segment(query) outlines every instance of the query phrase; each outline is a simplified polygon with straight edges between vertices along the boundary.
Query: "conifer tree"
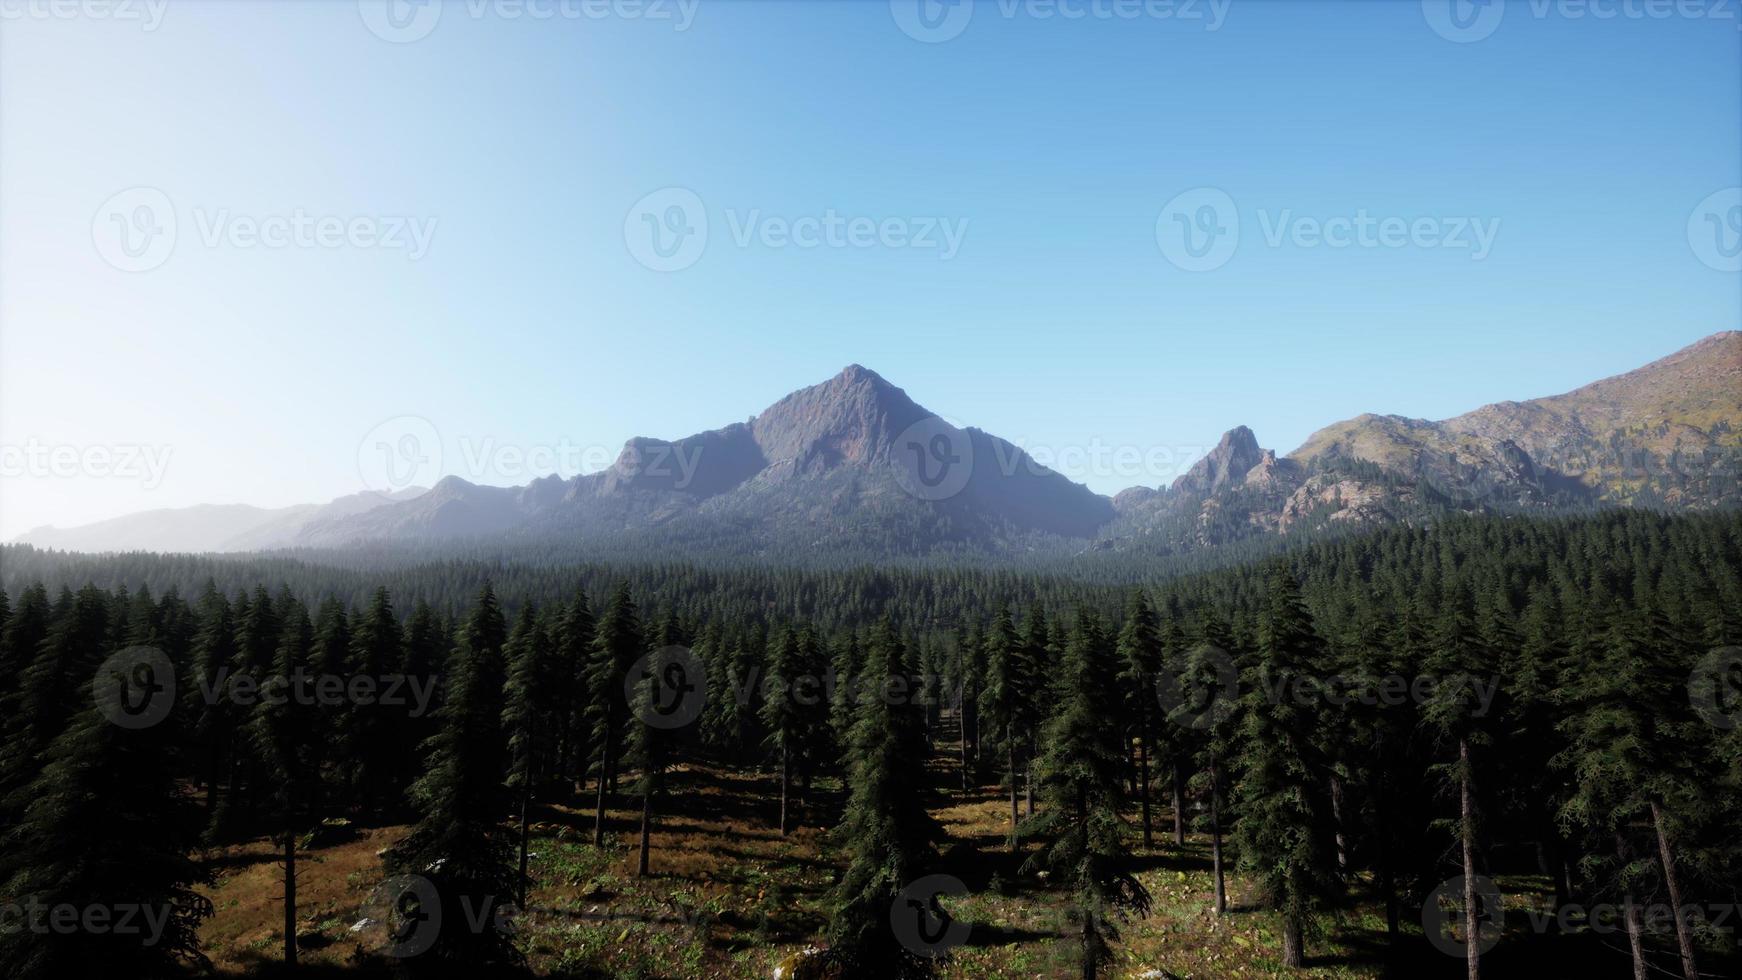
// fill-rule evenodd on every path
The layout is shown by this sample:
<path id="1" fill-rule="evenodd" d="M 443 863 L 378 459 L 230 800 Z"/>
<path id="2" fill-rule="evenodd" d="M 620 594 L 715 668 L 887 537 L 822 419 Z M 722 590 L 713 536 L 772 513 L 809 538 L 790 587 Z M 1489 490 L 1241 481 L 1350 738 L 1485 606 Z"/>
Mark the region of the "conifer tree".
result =
<path id="1" fill-rule="evenodd" d="M 1027 732 L 1028 746 L 1025 777 L 1025 816 L 1033 817 L 1035 810 L 1035 792 L 1034 767 L 1039 756 L 1039 741 L 1041 729 L 1050 714 L 1052 680 L 1056 667 L 1051 651 L 1051 632 L 1041 603 L 1037 600 L 1031 604 L 1024 622 L 1022 652 L 1012 676 L 1020 693 L 1018 702 L 1022 707 L 1020 725 Z"/>
<path id="2" fill-rule="evenodd" d="M 852 725 L 859 696 L 858 677 L 861 667 L 860 645 L 856 632 L 848 631 L 836 643 L 830 666 L 832 682 L 830 690 L 829 725 L 837 762 L 845 774 Z"/>
<path id="3" fill-rule="evenodd" d="M 223 775 L 224 741 L 226 737 L 223 690 L 235 652 L 234 610 L 228 598 L 209 579 L 199 603 L 199 627 L 194 637 L 189 675 L 179 684 L 183 712 L 195 750 L 202 764 L 199 781 L 206 787 L 208 812 L 215 815 L 221 797 L 219 783 Z"/>
<path id="4" fill-rule="evenodd" d="M 1023 703 L 1023 670 L 1021 641 L 1015 630 L 1009 608 L 1006 604 L 1000 606 L 985 636 L 985 680 L 980 699 L 980 712 L 995 743 L 1003 748 L 1010 803 L 1009 850 L 1014 854 L 1018 849 L 1018 827 L 1020 820 L 1018 794 L 1019 784 L 1018 755 L 1026 746 L 1026 707 Z"/>
<path id="5" fill-rule="evenodd" d="M 645 877 L 650 873 L 650 841 L 657 797 L 663 788 L 672 753 L 672 732 L 662 725 L 656 705 L 660 697 L 659 676 L 655 670 L 645 670 L 639 678 L 630 677 L 632 697 L 627 719 L 626 762 L 638 774 L 633 790 L 641 799 L 642 810 L 638 846 L 638 876 Z"/>
<path id="6" fill-rule="evenodd" d="M 913 683 L 905 646 L 887 619 L 870 634 L 863 673 L 867 683 L 857 711 L 850 739 L 851 794 L 835 838 L 847 860 L 847 870 L 829 898 L 831 913 L 828 931 L 831 958 L 848 977 L 893 978 L 922 973 L 921 962 L 894 937 L 889 910 L 904 888 L 923 875 L 933 858 L 941 829 L 926 809 L 923 793 L 915 784 L 915 774 L 922 772 L 926 754 L 923 707 L 906 695 Z"/>
<path id="7" fill-rule="evenodd" d="M 1122 773 L 1127 758 L 1116 716 L 1117 697 L 1106 682 L 1117 671 L 1117 658 L 1099 622 L 1086 610 L 1080 610 L 1066 648 L 1059 688 L 1063 699 L 1047 730 L 1047 748 L 1040 767 L 1047 805 L 1026 832 L 1049 837 L 1047 845 L 1029 860 L 1028 867 L 1047 869 L 1072 888 L 1076 914 L 1081 918 L 1081 976 L 1093 980 L 1112 957 L 1111 944 L 1119 935 L 1115 920 L 1133 914 L 1148 915 L 1151 900 L 1147 890 L 1124 865 L 1123 820 L 1118 809 L 1124 799 Z"/>
<path id="8" fill-rule="evenodd" d="M 432 883 L 441 903 L 442 928 L 431 947 L 415 963 L 481 970 L 519 963 L 521 956 L 507 933 L 491 926 L 487 911 L 518 891 L 513 842 L 501 823 L 512 805 L 504 779 L 506 743 L 502 727 L 506 625 L 492 587 L 487 584 L 479 595 L 451 659 L 451 689 L 442 709 L 427 768 L 409 791 L 420 817 L 409 834 L 387 853 L 387 865 L 394 875 L 421 875 Z M 483 920 L 483 928 L 468 928 L 468 922 Z"/>
<path id="9" fill-rule="evenodd" d="M 508 787 L 517 799 L 519 811 L 519 872 L 521 904 L 525 906 L 528 884 L 529 812 L 533 800 L 547 780 L 548 768 L 554 759 L 559 707 L 552 698 L 561 689 L 552 684 L 555 655 L 531 602 L 522 605 L 520 614 L 504 648 L 507 665 L 502 723 L 508 746 Z"/>
<path id="10" fill-rule="evenodd" d="M 1157 697 L 1157 682 L 1162 666 L 1162 652 L 1154 613 L 1145 594 L 1138 588 L 1128 597 L 1125 620 L 1118 637 L 1118 652 L 1120 663 L 1119 684 L 1124 697 L 1119 707 L 1130 735 L 1136 739 L 1139 753 L 1137 786 L 1140 804 L 1143 847 L 1153 847 L 1151 806 L 1150 763 L 1154 748 L 1161 738 L 1163 722 Z"/>
<path id="11" fill-rule="evenodd" d="M 316 761 L 314 706 L 290 687 L 305 673 L 313 643 L 313 627 L 305 607 L 295 602 L 284 616 L 277 651 L 247 724 L 254 757 L 260 761 L 264 795 L 277 812 L 283 859 L 283 957 L 285 965 L 294 967 L 297 961 L 296 892 L 297 875 L 296 856 L 297 835 Z"/>
<path id="12" fill-rule="evenodd" d="M 1244 681 L 1239 707 L 1236 767 L 1240 775 L 1235 795 L 1237 817 L 1233 828 L 1241 865 L 1259 889 L 1261 900 L 1279 915 L 1283 928 L 1283 966 L 1298 969 L 1303 961 L 1305 930 L 1311 918 L 1337 891 L 1325 781 L 1328 770 L 1321 744 L 1318 706 L 1290 696 L 1297 680 L 1311 681 L 1316 664 L 1324 663 L 1323 645 L 1302 602 L 1297 582 L 1284 566 L 1271 571 L 1254 670 Z M 1271 691 L 1284 692 L 1273 700 Z"/>
<path id="13" fill-rule="evenodd" d="M 409 775 L 397 753 L 399 741 L 394 729 L 403 716 L 396 707 L 381 704 L 379 698 L 367 698 L 347 705 L 343 722 L 347 777 L 351 795 L 368 815 L 379 814 L 386 802 L 398 798 Z M 359 619 L 352 637 L 347 673 L 350 678 L 370 678 L 380 694 L 386 678 L 405 661 L 404 635 L 386 588 L 377 588 L 366 611 Z M 407 693 L 402 686 L 398 695 Z"/>
<path id="14" fill-rule="evenodd" d="M 767 733 L 765 745 L 776 753 L 779 759 L 779 810 L 777 827 L 784 837 L 789 831 L 789 793 L 795 758 L 805 751 L 805 746 L 812 733 L 799 699 L 802 695 L 797 686 L 804 677 L 803 653 L 797 632 L 789 626 L 778 633 L 770 648 L 767 664 L 766 696 L 761 707 L 761 723 Z"/>
<path id="15" fill-rule="evenodd" d="M 585 714 L 588 702 L 587 673 L 596 626 L 586 592 L 577 586 L 573 599 L 563 608 L 561 622 L 555 637 L 556 670 L 561 674 L 558 702 L 564 713 L 559 754 L 559 770 L 577 793 L 585 783 L 585 772 L 590 760 L 591 731 Z"/>
<path id="16" fill-rule="evenodd" d="M 176 781 L 174 725 L 168 722 L 135 729 L 115 724 L 91 696 L 94 670 L 85 674 L 83 705 L 50 744 L 43 768 L 25 791 L 30 801 L 17 823 L 0 834 L 0 850 L 11 856 L 0 892 L 24 909 L 41 909 L 16 929 L 0 930 L 0 972 L 28 978 L 118 976 L 146 978 L 181 977 L 189 966 L 206 967 L 196 932 L 201 921 L 212 914 L 211 902 L 194 889 L 208 878 L 192 855 L 197 845 L 200 814 Z M 74 931 L 47 927 L 58 909 L 70 909 L 84 922 L 100 913 L 106 928 Z M 107 620 L 87 608 L 85 626 Z M 131 683 L 124 674 L 110 678 L 118 685 Z"/>
<path id="17" fill-rule="evenodd" d="M 440 706 L 441 683 L 448 653 L 452 645 L 445 626 L 426 600 L 419 599 L 405 628 L 404 659 L 401 669 L 409 691 L 423 693 L 424 703 L 412 703 L 402 714 L 396 741 L 401 758 L 414 767 L 423 754 L 423 744 L 437 729 L 436 716 Z"/>
<path id="18" fill-rule="evenodd" d="M 0 754 L 0 793 L 4 793 L 1 813 L 20 814 L 32 801 L 30 786 L 44 762 L 44 755 L 82 703 L 89 703 L 89 686 L 99 664 L 109 652 L 110 605 L 107 596 L 93 585 L 86 585 L 76 595 L 66 590 L 55 604 L 46 633 L 19 682 L 19 691 L 12 705 L 17 715 L 7 720 L 9 725 L 6 751 Z M 0 871 L 5 870 L 7 858 L 0 854 Z"/>
<path id="19" fill-rule="evenodd" d="M 629 667 L 643 653 L 644 641 L 637 609 L 626 582 L 619 584 L 598 623 L 588 676 L 589 716 L 593 724 L 592 742 L 598 747 L 596 770 L 598 785 L 594 833 L 594 846 L 602 846 L 608 793 L 615 784 L 617 768 L 622 752 L 622 736 L 629 712 L 624 693 L 624 679 Z"/>
<path id="20" fill-rule="evenodd" d="M 1698 743 L 1709 733 L 1691 713 L 1680 680 L 1687 677 L 1692 661 L 1685 638 L 1674 636 L 1646 597 L 1634 608 L 1609 613 L 1595 661 L 1572 690 L 1575 708 L 1562 725 L 1569 744 L 1556 761 L 1572 775 L 1574 793 L 1562 810 L 1563 821 L 1614 836 L 1621 867 L 1618 877 L 1625 884 L 1639 881 L 1643 872 L 1628 836 L 1637 831 L 1650 838 L 1658 860 L 1658 870 L 1675 912 L 1675 927 L 1682 974 L 1690 980 L 1698 980 L 1697 955 L 1686 915 L 1677 860 L 1676 832 L 1684 813 L 1697 812 L 1709 805 L 1705 774 L 1696 767 L 1703 755 Z M 1634 931 L 1636 972 L 1644 970 L 1641 948 Z"/>
<path id="21" fill-rule="evenodd" d="M 1475 624 L 1469 593 L 1458 583 L 1451 583 L 1433 632 L 1427 668 L 1437 683 L 1433 695 L 1422 707 L 1423 724 L 1446 745 L 1455 748 L 1455 762 L 1444 768 L 1458 792 L 1459 810 L 1456 833 L 1462 857 L 1464 890 L 1466 963 L 1469 980 L 1478 980 L 1480 973 L 1478 878 L 1479 817 L 1475 754 L 1489 740 L 1474 681 L 1479 680 L 1490 657 Z"/>

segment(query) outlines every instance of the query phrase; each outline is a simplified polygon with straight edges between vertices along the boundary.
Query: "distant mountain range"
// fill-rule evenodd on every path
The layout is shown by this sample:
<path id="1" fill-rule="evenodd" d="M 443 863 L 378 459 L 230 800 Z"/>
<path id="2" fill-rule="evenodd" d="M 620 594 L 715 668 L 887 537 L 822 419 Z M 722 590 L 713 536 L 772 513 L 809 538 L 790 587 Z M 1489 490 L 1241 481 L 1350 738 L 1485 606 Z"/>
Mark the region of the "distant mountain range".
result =
<path id="1" fill-rule="evenodd" d="M 1442 422 L 1367 414 L 1323 428 L 1287 457 L 1262 448 L 1244 425 L 1230 430 L 1213 450 L 1168 487 L 1135 488 L 1106 499 L 1046 468 L 1006 439 L 939 419 L 880 376 L 860 365 L 787 396 L 751 420 L 677 440 L 631 439 L 610 469 L 573 478 L 545 477 L 519 487 L 482 486 L 449 476 L 428 490 L 356 494 L 327 503 L 270 510 L 239 506 L 208 506 L 145 512 L 72 529 L 41 528 L 19 537 L 19 543 L 70 550 L 235 551 L 358 546 L 604 548 L 650 554 L 821 555 L 922 555 L 953 551 L 1008 554 L 1056 548 L 1141 548 L 1172 553 L 1209 548 L 1252 537 L 1429 517 L 1446 511 L 1583 509 L 1610 504 L 1694 508 L 1742 504 L 1742 332 L 1722 332 L 1642 368 L 1550 398 L 1493 404 Z"/>

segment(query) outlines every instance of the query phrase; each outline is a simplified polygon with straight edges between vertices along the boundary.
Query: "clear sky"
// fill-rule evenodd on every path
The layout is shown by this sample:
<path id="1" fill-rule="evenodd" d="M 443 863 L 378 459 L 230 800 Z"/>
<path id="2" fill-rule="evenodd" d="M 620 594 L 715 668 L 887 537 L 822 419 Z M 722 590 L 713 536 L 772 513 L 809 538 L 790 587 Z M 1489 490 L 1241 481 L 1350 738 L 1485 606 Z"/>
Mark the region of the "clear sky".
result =
<path id="1" fill-rule="evenodd" d="M 1685 4 L 1658 18 L 1642 0 L 1471 7 L 1415 2 L 1008 0 L 975 3 L 475 0 L 435 6 L 319 2 L 0 0 L 0 535 L 195 502 L 290 503 L 325 500 L 371 483 L 358 449 L 408 428 L 439 438 L 438 470 L 493 484 L 600 467 L 630 435 L 673 437 L 747 418 L 787 392 L 862 362 L 938 413 L 1027 445 L 1100 492 L 1162 482 L 1236 423 L 1285 453 L 1321 425 L 1365 411 L 1443 418 L 1494 400 L 1548 395 L 1635 366 L 1742 321 L 1742 31 L 1735 4 Z"/>

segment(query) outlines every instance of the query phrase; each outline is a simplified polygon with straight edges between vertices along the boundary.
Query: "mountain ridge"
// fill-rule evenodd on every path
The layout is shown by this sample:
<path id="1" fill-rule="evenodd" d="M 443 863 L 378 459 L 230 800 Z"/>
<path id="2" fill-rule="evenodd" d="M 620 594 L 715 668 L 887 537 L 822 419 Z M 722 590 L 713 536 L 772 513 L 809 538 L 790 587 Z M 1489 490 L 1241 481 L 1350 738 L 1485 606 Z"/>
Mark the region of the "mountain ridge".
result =
<path id="1" fill-rule="evenodd" d="M 873 370 L 855 363 L 817 384 L 791 392 L 749 419 L 672 440 L 635 436 L 604 471 L 499 488 L 447 475 L 428 490 L 354 494 L 317 507 L 155 510 L 72 529 L 38 528 L 16 541 L 75 550 L 260 550 L 491 539 L 584 541 L 629 536 L 655 549 L 692 541 L 742 548 L 827 549 L 849 540 L 871 552 L 914 553 L 937 547 L 1019 551 L 1053 540 L 1174 550 L 1212 547 L 1255 534 L 1283 534 L 1341 525 L 1424 519 L 1437 510 L 1534 509 L 1630 504 L 1682 507 L 1722 506 L 1742 502 L 1735 480 L 1742 451 L 1742 331 L 1724 331 L 1631 371 L 1544 398 L 1491 403 L 1441 422 L 1367 413 L 1323 427 L 1287 456 L 1262 447 L 1251 429 L 1239 424 L 1167 487 L 1133 487 L 1107 498 L 1039 464 L 1021 448 L 986 431 L 942 420 Z"/>

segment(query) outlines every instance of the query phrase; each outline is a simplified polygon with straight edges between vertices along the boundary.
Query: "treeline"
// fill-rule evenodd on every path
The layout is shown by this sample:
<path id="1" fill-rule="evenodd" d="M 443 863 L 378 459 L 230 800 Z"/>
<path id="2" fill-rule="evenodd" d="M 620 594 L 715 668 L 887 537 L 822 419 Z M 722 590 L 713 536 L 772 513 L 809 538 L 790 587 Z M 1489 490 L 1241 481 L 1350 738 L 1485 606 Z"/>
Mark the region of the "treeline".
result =
<path id="1" fill-rule="evenodd" d="M 528 810 L 542 801 L 590 807 L 599 846 L 613 799 L 640 806 L 639 865 L 645 874 L 672 764 L 687 760 L 766 769 L 782 797 L 777 830 L 829 818 L 845 872 L 832 893 L 828 961 L 851 976 L 923 974 L 928 960 L 890 929 L 890 904 L 938 864 L 941 836 L 918 773 L 947 746 L 967 790 L 996 780 L 1010 796 L 1010 849 L 1076 908 L 1085 976 L 1112 957 L 1120 920 L 1150 906 L 1129 858 L 1133 843 L 1201 831 L 1213 842 L 1217 913 L 1228 913 L 1224 865 L 1238 869 L 1282 927 L 1282 962 L 1298 967 L 1309 939 L 1362 895 L 1378 898 L 1393 946 L 1441 899 L 1463 910 L 1489 902 L 1486 882 L 1524 861 L 1551 876 L 1557 905 L 1671 906 L 1673 918 L 1624 917 L 1636 976 L 1657 963 L 1693 980 L 1703 959 L 1734 956 L 1734 935 L 1701 910 L 1737 903 L 1742 867 L 1742 810 L 1741 667 L 1709 652 L 1742 643 L 1742 521 L 1733 513 L 1672 518 L 1629 511 L 1574 520 L 1468 519 L 1312 544 L 1273 561 L 1127 590 L 987 569 L 731 573 L 686 566 L 503 569 L 462 605 L 451 594 L 482 569 L 416 567 L 356 600 L 356 575 L 287 562 L 282 584 L 207 585 L 187 599 L 172 575 L 225 564 L 123 556 L 109 575 L 136 574 L 132 588 L 18 586 L 13 559 L 62 560 L 10 549 L 0 608 L 0 901 L 48 908 L 134 905 L 165 910 L 160 937 L 22 930 L 0 934 L 0 964 L 23 976 L 172 974 L 198 958 L 200 845 L 273 835 L 286 867 L 284 958 L 296 959 L 294 870 L 305 833 L 330 817 L 411 822 L 413 831 L 384 857 L 388 872 L 429 880 L 448 924 L 476 919 L 480 902 L 525 902 Z M 421 968 L 517 965 L 514 940 L 503 930 L 450 928 L 406 964 Z M 842 776 L 848 797 L 841 819 L 809 802 L 816 775 Z M 1459 940 L 1476 976 L 1484 944 Z"/>

